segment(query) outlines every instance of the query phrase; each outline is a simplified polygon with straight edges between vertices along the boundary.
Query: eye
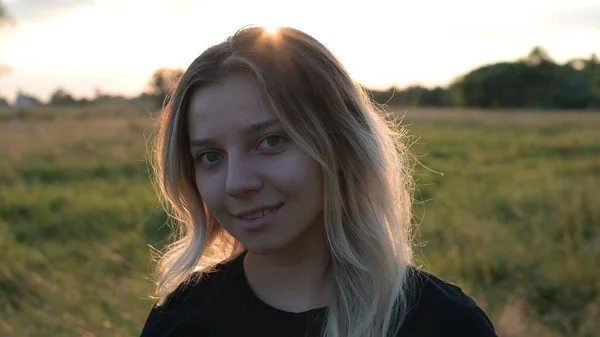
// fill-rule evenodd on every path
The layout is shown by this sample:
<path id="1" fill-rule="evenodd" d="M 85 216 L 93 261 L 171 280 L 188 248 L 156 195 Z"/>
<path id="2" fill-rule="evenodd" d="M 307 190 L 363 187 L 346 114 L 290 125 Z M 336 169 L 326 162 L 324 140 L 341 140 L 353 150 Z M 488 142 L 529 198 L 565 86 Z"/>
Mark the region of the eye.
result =
<path id="1" fill-rule="evenodd" d="M 219 153 L 214 151 L 206 151 L 198 154 L 196 158 L 201 161 L 202 164 L 208 165 L 215 164 L 221 158 Z"/>
<path id="2" fill-rule="evenodd" d="M 268 135 L 261 141 L 258 147 L 259 150 L 268 150 L 279 147 L 284 140 L 283 136 L 277 135 Z"/>

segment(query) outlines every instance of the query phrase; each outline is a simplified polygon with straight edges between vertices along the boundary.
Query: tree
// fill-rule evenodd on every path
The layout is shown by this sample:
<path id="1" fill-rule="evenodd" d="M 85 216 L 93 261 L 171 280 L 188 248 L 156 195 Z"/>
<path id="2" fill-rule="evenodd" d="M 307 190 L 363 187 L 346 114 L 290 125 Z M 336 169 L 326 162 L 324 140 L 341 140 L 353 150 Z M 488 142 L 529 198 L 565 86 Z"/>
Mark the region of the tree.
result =
<path id="1" fill-rule="evenodd" d="M 514 63 L 504 62 L 503 62 L 480 67 L 468 73 L 453 84 L 451 89 L 459 106 L 466 106 L 490 108 L 493 107 L 519 107 L 523 105 L 526 100 L 525 93 L 522 88 L 529 86 L 532 79 L 531 70 L 527 65 L 521 62 Z"/>
<path id="2" fill-rule="evenodd" d="M 390 106 L 444 106 L 453 105 L 453 101 L 449 91 L 441 87 L 437 87 L 430 89 L 420 86 L 410 86 L 404 89 L 398 89 L 393 87 L 383 91 L 373 90 L 367 90 L 368 93 L 373 101 L 379 104 L 384 104 Z"/>
<path id="3" fill-rule="evenodd" d="M 12 23 L 11 19 L 2 1 L 0 0 L 0 28 L 11 23 Z M 9 72 L 11 70 L 9 66 L 0 63 L 0 76 L 4 75 L 4 74 Z"/>
<path id="4" fill-rule="evenodd" d="M 554 63 L 549 55 L 549 53 L 543 48 L 539 46 L 537 46 L 533 48 L 533 49 L 525 59 L 525 63 L 529 64 L 527 65 L 535 66 L 545 62 Z"/>
<path id="5" fill-rule="evenodd" d="M 581 69 L 585 75 L 590 85 L 593 92 L 600 97 L 600 63 L 597 58 L 596 54 L 592 54 L 588 60 L 583 60 L 583 68 Z"/>
<path id="6" fill-rule="evenodd" d="M 557 66 L 554 72 L 551 82 L 548 83 L 546 95 L 550 101 L 550 105 L 557 108 L 573 108 L 580 109 L 594 106 L 595 97 L 589 82 L 584 73 L 567 64 L 563 66 Z"/>
<path id="7" fill-rule="evenodd" d="M 7 23 L 9 19 L 9 16 L 4 5 L 2 1 L 0 1 L 0 26 Z"/>
<path id="8" fill-rule="evenodd" d="M 62 88 L 58 88 L 51 96 L 49 104 L 52 105 L 62 106 L 67 105 L 72 105 L 77 102 L 76 101 L 71 94 L 70 94 L 65 90 Z"/>
<path id="9" fill-rule="evenodd" d="M 150 83 L 150 94 L 154 95 L 155 99 L 156 105 L 160 107 L 164 106 L 168 102 L 169 96 L 175 88 L 177 83 L 182 75 L 183 75 L 184 71 L 180 69 L 166 68 L 160 68 L 153 73 Z"/>
<path id="10" fill-rule="evenodd" d="M 445 106 L 452 105 L 452 101 L 448 91 L 443 88 L 438 86 L 431 90 L 427 89 L 423 92 L 420 98 L 419 105 L 422 106 Z"/>

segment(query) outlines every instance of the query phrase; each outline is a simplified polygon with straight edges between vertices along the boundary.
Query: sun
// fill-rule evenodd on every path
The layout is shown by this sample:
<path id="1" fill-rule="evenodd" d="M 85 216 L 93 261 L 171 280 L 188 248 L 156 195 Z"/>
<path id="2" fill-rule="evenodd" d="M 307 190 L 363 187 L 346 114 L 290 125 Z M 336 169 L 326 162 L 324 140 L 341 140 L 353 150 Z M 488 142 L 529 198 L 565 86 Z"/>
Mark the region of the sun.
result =
<path id="1" fill-rule="evenodd" d="M 265 26 L 264 24 L 265 32 L 271 35 L 274 35 L 278 33 L 281 26 L 276 24 L 266 24 Z"/>

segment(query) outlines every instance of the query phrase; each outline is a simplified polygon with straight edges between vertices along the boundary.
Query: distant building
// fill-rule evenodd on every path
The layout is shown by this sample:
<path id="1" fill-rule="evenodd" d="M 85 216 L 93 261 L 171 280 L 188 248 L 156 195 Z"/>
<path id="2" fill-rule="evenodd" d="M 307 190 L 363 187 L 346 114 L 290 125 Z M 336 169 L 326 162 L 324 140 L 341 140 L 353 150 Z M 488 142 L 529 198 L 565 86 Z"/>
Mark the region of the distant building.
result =
<path id="1" fill-rule="evenodd" d="M 19 108 L 24 107 L 30 107 L 41 106 L 42 104 L 38 99 L 32 96 L 27 95 L 22 92 L 19 92 L 16 99 L 14 106 Z"/>

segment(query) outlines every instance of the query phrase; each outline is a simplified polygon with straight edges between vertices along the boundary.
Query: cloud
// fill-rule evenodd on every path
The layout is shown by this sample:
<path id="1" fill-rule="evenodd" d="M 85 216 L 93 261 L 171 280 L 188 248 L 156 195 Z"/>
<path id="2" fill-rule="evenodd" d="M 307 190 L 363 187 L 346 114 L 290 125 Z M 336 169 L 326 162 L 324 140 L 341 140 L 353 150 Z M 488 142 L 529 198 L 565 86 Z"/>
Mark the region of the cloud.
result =
<path id="1" fill-rule="evenodd" d="M 15 0 L 6 3 L 6 8 L 10 16 L 18 23 L 36 21 L 41 21 L 56 18 L 74 9 L 82 7 L 95 5 L 96 0 Z"/>

